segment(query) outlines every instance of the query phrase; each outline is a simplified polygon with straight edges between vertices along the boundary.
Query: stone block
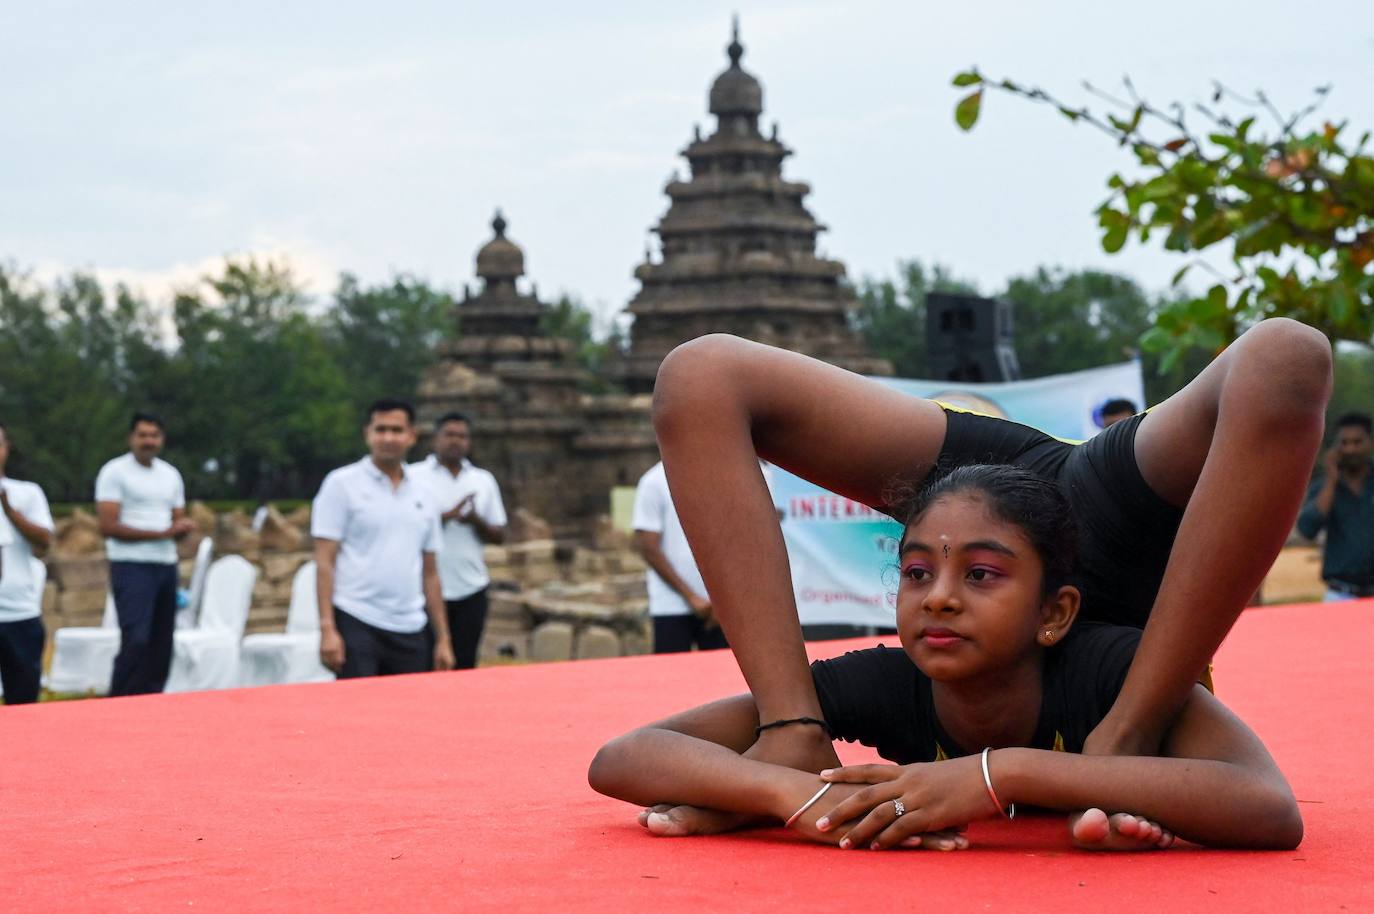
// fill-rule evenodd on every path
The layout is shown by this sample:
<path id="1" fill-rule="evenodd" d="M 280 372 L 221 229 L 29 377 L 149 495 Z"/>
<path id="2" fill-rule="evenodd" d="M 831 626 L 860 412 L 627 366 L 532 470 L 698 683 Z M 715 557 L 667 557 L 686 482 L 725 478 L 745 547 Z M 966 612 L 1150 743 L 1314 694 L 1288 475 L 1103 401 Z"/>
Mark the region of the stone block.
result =
<path id="1" fill-rule="evenodd" d="M 269 506 L 263 524 L 258 532 L 261 548 L 269 552 L 295 552 L 301 549 L 305 540 L 305 535 L 300 528 L 291 523 L 274 507 Z"/>
<path id="2" fill-rule="evenodd" d="M 194 559 L 201 542 L 206 535 L 196 530 L 175 540 L 177 555 L 179 560 Z"/>
<path id="3" fill-rule="evenodd" d="M 103 587 L 97 590 L 60 590 L 57 602 L 57 611 L 64 620 L 64 624 L 99 624 L 104 611 L 107 593 L 107 589 Z M 91 622 L 76 620 L 86 620 L 93 616 L 95 621 Z"/>
<path id="4" fill-rule="evenodd" d="M 522 566 L 542 562 L 554 562 L 556 552 L 556 544 L 554 540 L 548 538 L 514 543 L 505 547 L 509 563 L 513 566 Z"/>
<path id="5" fill-rule="evenodd" d="M 524 508 L 517 508 L 510 515 L 507 527 L 507 542 L 517 544 L 533 541 L 552 540 L 552 528 L 546 521 Z"/>
<path id="6" fill-rule="evenodd" d="M 530 637 L 530 659 L 540 662 L 568 660 L 572 657 L 574 630 L 572 624 L 565 622 L 553 621 L 543 623 L 535 628 Z"/>
<path id="7" fill-rule="evenodd" d="M 104 556 L 104 538 L 100 535 L 98 522 L 92 514 L 80 508 L 76 508 L 68 518 L 57 524 L 53 552 L 55 556 L 81 557 L 86 556 Z"/>
<path id="8" fill-rule="evenodd" d="M 187 509 L 187 516 L 194 521 L 199 531 L 205 535 L 211 535 L 215 532 L 216 520 L 216 514 L 204 502 L 196 500 L 190 503 Z"/>
<path id="9" fill-rule="evenodd" d="M 479 650 L 479 657 L 483 660 L 506 661 L 526 661 L 530 659 L 530 640 L 529 633 L 524 631 L 484 631 Z"/>
<path id="10" fill-rule="evenodd" d="M 268 554 L 263 556 L 260 562 L 261 568 L 261 577 L 275 583 L 285 581 L 289 583 L 302 565 L 312 557 L 308 553 L 298 552 L 287 554 Z"/>
<path id="11" fill-rule="evenodd" d="M 98 589 L 102 591 L 108 588 L 109 578 L 108 562 L 103 556 L 95 557 L 70 558 L 66 557 L 52 559 L 49 563 L 49 578 L 65 591 L 93 590 Z"/>
<path id="12" fill-rule="evenodd" d="M 620 638 L 614 630 L 606 626 L 598 625 L 587 625 L 577 634 L 575 655 L 575 659 L 595 659 L 621 656 Z"/>
<path id="13" fill-rule="evenodd" d="M 621 648 L 625 656 L 634 656 L 652 653 L 652 632 L 641 627 L 635 627 L 623 633 L 621 637 Z"/>

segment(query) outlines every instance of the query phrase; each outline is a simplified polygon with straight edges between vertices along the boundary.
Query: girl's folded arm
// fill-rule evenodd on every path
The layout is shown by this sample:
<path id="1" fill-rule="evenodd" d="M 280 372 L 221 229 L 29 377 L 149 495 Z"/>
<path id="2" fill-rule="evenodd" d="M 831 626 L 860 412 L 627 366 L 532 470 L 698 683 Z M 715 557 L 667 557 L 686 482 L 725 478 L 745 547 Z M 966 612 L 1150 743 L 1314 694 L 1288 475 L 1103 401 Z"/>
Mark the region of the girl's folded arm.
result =
<path id="1" fill-rule="evenodd" d="M 603 746 L 591 763 L 587 777 L 591 786 L 600 793 L 643 806 L 662 803 L 689 805 L 783 819 L 821 785 L 816 775 L 745 758 L 740 754 L 753 744 L 758 717 L 752 696 L 741 695 L 707 704 L 631 731 Z"/>
<path id="2" fill-rule="evenodd" d="M 1108 812 L 1129 812 L 1155 820 L 1181 837 L 1204 845 L 1285 849 L 1295 847 L 1302 839 L 1303 822 L 1291 789 L 1258 737 L 1239 719 L 1200 685 L 1196 687 L 1165 740 L 1163 758 L 1089 756 L 1013 748 L 994 751 L 990 760 L 991 774 L 1001 801 L 1064 809 L 1103 808 Z"/>

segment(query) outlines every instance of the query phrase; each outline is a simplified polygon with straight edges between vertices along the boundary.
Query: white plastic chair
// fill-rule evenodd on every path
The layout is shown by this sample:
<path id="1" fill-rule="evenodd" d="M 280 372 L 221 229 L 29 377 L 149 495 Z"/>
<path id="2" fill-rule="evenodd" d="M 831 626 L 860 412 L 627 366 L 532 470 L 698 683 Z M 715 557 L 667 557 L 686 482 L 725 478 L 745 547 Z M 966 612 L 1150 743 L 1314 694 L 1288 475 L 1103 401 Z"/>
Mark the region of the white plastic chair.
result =
<path id="1" fill-rule="evenodd" d="M 251 605 L 253 588 L 258 575 L 256 567 L 240 556 L 229 555 L 212 562 L 206 575 L 204 595 L 195 628 L 179 630 L 174 633 L 172 666 L 166 688 L 166 692 L 181 692 L 233 687 L 237 684 L 239 647 Z"/>
<path id="2" fill-rule="evenodd" d="M 302 565 L 294 575 L 285 633 L 253 633 L 242 640 L 240 658 L 240 685 L 253 686 L 303 682 L 332 681 L 336 676 L 321 664 L 319 657 L 320 636 L 316 584 L 316 565 L 313 560 Z"/>
<path id="3" fill-rule="evenodd" d="M 84 693 L 107 694 L 111 683 L 114 661 L 120 647 L 121 637 L 113 596 L 107 593 L 101 626 L 65 627 L 54 632 L 54 649 L 46 682 L 48 690 L 60 693 Z"/>
<path id="4" fill-rule="evenodd" d="M 204 593 L 206 576 L 213 554 L 213 539 L 207 536 L 202 538 L 197 549 L 189 581 L 187 606 L 177 611 L 175 629 L 189 629 L 194 628 Z"/>

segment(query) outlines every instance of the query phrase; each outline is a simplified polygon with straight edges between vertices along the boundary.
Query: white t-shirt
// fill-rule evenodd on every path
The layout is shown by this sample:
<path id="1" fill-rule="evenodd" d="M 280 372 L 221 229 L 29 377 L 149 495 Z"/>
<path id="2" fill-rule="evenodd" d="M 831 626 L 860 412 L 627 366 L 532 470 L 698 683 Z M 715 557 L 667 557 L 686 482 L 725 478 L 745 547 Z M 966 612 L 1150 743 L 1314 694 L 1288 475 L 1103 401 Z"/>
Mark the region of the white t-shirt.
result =
<path id="1" fill-rule="evenodd" d="M 416 480 L 414 472 L 407 469 L 398 487 L 367 457 L 327 475 L 312 505 L 311 536 L 340 542 L 335 565 L 333 605 L 375 628 L 410 634 L 422 630 L 427 622 L 423 589 L 422 552 L 437 553 L 442 539 L 438 508 L 428 488 Z"/>
<path id="2" fill-rule="evenodd" d="M 3 549 L 3 557 L 0 561 L 0 623 L 26 620 L 40 615 L 42 595 L 33 572 L 33 552 L 28 540 L 23 537 L 4 513 L 0 511 L 0 545 Z M 0 487 L 7 493 L 11 506 L 29 521 L 52 532 L 54 525 L 48 502 L 40 486 L 34 483 L 0 477 Z"/>
<path id="3" fill-rule="evenodd" d="M 505 527 L 507 520 L 497 481 L 491 473 L 464 459 L 457 476 L 445 467 L 432 454 L 424 461 L 410 465 L 410 473 L 429 487 L 441 514 L 450 510 L 469 495 L 473 496 L 472 509 L 487 526 Z M 443 543 L 437 558 L 444 600 L 459 600 L 476 593 L 489 585 L 490 577 L 483 556 L 484 545 L 473 526 L 456 520 L 442 523 Z"/>
<path id="4" fill-rule="evenodd" d="M 184 483 L 180 474 L 173 466 L 156 457 L 148 467 L 141 464 L 131 452 L 108 461 L 97 475 L 94 500 L 120 503 L 119 523 L 137 530 L 165 530 L 171 526 L 173 509 L 185 507 Z M 107 537 L 106 546 L 108 560 L 115 561 L 173 564 L 177 562 L 176 542 L 170 538 L 131 542 Z"/>
<path id="5" fill-rule="evenodd" d="M 659 462 L 644 474 L 637 485 L 632 520 L 633 529 L 660 534 L 660 548 L 668 562 L 687 586 L 700 596 L 709 596 L 686 538 L 670 495 L 663 464 Z M 685 599 L 651 568 L 646 571 L 650 616 L 676 616 L 688 614 L 691 610 Z M 771 475 L 765 465 L 764 474 L 772 492 Z"/>

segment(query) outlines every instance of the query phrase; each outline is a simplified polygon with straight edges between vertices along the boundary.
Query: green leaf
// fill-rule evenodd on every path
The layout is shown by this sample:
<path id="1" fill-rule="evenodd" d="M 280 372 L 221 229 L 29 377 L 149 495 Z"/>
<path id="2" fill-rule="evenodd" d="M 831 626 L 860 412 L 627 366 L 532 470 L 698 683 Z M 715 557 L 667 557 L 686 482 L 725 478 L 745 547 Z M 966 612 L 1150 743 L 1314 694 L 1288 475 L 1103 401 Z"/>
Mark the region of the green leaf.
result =
<path id="1" fill-rule="evenodd" d="M 1156 326 L 1148 329 L 1141 335 L 1139 342 L 1142 349 L 1147 352 L 1162 352 L 1173 344 L 1173 337 L 1166 329 Z"/>
<path id="2" fill-rule="evenodd" d="M 1108 253 L 1116 253 L 1123 247 L 1127 238 L 1130 226 L 1130 219 L 1126 214 L 1105 208 L 1100 212 L 1099 219 L 1101 225 L 1105 230 L 1101 243 L 1104 250 Z"/>
<path id="3" fill-rule="evenodd" d="M 1206 298 L 1198 301 L 1205 303 L 1205 309 L 1199 309 L 1198 316 L 1203 319 L 1210 318 L 1214 316 L 1222 315 L 1226 312 L 1228 304 L 1228 294 L 1225 286 L 1217 284 L 1209 288 Z"/>
<path id="4" fill-rule="evenodd" d="M 955 116 L 957 125 L 964 131 L 969 131 L 976 123 L 979 117 L 983 92 L 981 88 L 960 101 L 956 107 Z"/>
<path id="5" fill-rule="evenodd" d="M 1191 268 L 1192 264 L 1186 264 L 1174 273 L 1170 283 L 1171 287 L 1177 286 Z"/>
<path id="6" fill-rule="evenodd" d="M 981 84 L 983 80 L 982 76 L 975 70 L 968 70 L 956 74 L 951 84 L 957 87 L 963 87 Z"/>
<path id="7" fill-rule="evenodd" d="M 1082 115 L 1080 111 L 1064 106 L 1059 106 L 1058 111 L 1071 121 L 1077 121 Z"/>

